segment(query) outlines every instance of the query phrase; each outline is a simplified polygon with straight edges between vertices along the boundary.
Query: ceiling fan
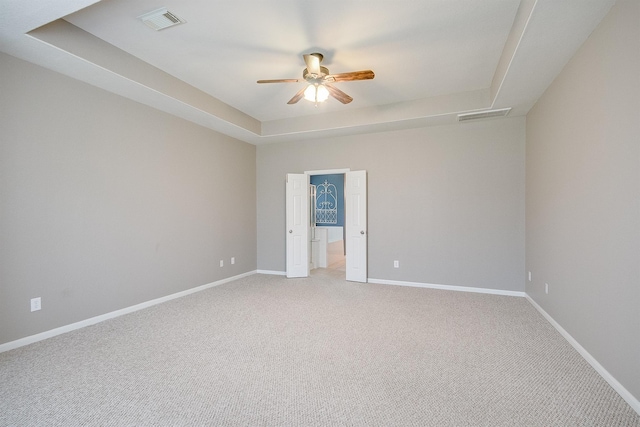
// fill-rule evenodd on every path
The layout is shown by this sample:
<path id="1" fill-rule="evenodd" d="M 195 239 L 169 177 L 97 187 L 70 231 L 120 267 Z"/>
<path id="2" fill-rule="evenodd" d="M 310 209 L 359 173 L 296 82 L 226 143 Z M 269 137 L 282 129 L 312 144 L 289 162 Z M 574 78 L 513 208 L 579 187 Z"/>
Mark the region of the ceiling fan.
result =
<path id="1" fill-rule="evenodd" d="M 335 74 L 331 74 L 327 68 L 320 65 L 323 59 L 323 55 L 319 53 L 312 53 L 303 55 L 304 60 L 307 67 L 303 71 L 302 78 L 309 84 L 296 93 L 288 102 L 288 104 L 295 104 L 303 98 L 316 103 L 323 102 L 330 96 L 345 104 L 349 103 L 354 99 L 342 91 L 331 85 L 331 83 L 337 82 L 363 80 L 373 79 L 375 75 L 373 71 L 367 70 Z M 257 83 L 295 83 L 303 80 L 298 79 L 275 79 L 271 80 L 258 80 Z"/>

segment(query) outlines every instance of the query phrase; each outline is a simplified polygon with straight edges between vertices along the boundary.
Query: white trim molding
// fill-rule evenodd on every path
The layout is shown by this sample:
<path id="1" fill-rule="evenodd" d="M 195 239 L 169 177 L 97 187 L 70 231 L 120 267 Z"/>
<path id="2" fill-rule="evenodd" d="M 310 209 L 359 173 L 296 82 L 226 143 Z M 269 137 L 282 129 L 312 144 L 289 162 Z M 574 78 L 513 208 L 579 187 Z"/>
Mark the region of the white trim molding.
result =
<path id="1" fill-rule="evenodd" d="M 446 285 L 415 282 L 388 280 L 382 279 L 369 278 L 368 283 L 402 286 L 425 288 L 445 290 L 489 294 L 520 297 L 525 297 L 525 292 L 514 291 L 495 289 L 471 287 L 464 286 Z"/>
<path id="2" fill-rule="evenodd" d="M 350 168 L 344 168 L 340 169 L 334 169 L 320 170 L 304 171 L 305 174 L 310 175 L 323 175 L 340 174 L 344 174 L 348 172 L 350 172 Z"/>
<path id="3" fill-rule="evenodd" d="M 156 305 L 165 302 L 230 282 L 245 277 L 256 274 L 256 270 L 238 275 L 182 291 L 169 295 L 124 308 L 87 319 L 40 333 L 9 342 L 0 345 L 0 353 L 15 349 L 21 347 L 59 335 L 89 326 L 111 319 Z"/>
<path id="4" fill-rule="evenodd" d="M 256 271 L 258 274 L 273 275 L 277 275 L 286 276 L 286 272 L 285 271 L 281 271 L 263 270 L 258 270 Z"/>
<path id="5" fill-rule="evenodd" d="M 640 415 L 640 401 L 637 399 L 618 381 L 583 347 L 557 322 L 539 305 L 527 294 L 525 293 L 526 298 L 545 318 L 575 349 L 603 378 L 632 408 L 637 413 Z"/>

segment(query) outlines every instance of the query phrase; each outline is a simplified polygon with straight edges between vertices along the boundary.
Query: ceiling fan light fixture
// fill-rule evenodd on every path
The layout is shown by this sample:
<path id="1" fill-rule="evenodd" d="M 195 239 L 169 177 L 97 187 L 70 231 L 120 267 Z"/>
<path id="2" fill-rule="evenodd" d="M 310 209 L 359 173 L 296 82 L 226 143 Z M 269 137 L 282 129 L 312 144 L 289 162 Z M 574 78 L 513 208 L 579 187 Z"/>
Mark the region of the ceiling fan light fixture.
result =
<path id="1" fill-rule="evenodd" d="M 304 99 L 309 100 L 307 101 L 315 102 L 316 91 L 314 85 L 309 85 L 304 92 Z"/>
<path id="2" fill-rule="evenodd" d="M 315 83 L 317 84 L 311 84 L 305 89 L 304 94 L 304 98 L 310 102 L 319 103 L 323 102 L 327 100 L 329 96 L 329 92 L 325 86 Z"/>
<path id="3" fill-rule="evenodd" d="M 316 94 L 318 103 L 319 102 L 323 102 L 327 100 L 329 96 L 329 92 L 325 86 L 320 84 L 317 88 L 317 92 Z"/>

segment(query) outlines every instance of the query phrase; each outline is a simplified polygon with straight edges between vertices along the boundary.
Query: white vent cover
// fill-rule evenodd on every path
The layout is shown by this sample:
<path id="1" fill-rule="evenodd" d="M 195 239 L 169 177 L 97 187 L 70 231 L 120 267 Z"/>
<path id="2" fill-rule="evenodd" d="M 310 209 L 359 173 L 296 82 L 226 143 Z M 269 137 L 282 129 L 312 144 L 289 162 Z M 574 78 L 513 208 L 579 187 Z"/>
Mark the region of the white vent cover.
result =
<path id="1" fill-rule="evenodd" d="M 503 109 L 489 110 L 477 112 L 458 114 L 458 121 L 461 122 L 470 120 L 474 120 L 487 118 L 498 117 L 504 117 L 510 112 L 511 108 L 505 108 Z"/>
<path id="2" fill-rule="evenodd" d="M 158 31 L 166 28 L 180 24 L 186 22 L 167 10 L 166 8 L 161 8 L 151 12 L 138 16 L 146 25 L 153 29 Z"/>

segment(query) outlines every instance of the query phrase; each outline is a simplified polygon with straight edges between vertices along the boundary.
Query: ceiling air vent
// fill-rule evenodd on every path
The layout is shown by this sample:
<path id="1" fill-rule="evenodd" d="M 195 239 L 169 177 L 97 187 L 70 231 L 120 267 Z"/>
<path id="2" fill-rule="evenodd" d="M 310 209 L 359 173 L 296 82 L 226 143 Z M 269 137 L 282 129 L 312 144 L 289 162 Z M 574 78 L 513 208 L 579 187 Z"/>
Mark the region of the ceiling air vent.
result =
<path id="1" fill-rule="evenodd" d="M 167 10 L 166 8 L 161 8 L 145 14 L 138 16 L 146 25 L 153 29 L 158 31 L 166 28 L 180 24 L 186 22 Z"/>
<path id="2" fill-rule="evenodd" d="M 458 120 L 459 122 L 489 118 L 498 117 L 504 117 L 510 112 L 511 108 L 507 108 L 503 109 L 489 110 L 484 111 L 468 113 L 458 114 Z"/>

